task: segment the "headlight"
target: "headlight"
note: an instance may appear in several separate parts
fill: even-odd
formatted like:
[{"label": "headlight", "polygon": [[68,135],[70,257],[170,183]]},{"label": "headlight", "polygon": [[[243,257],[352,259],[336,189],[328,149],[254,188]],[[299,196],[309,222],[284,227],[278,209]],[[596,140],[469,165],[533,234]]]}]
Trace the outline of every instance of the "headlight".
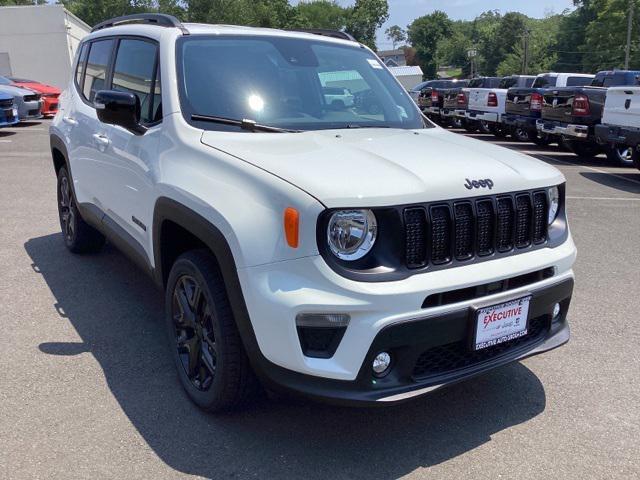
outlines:
[{"label": "headlight", "polygon": [[362,258],[371,250],[375,242],[377,234],[377,224],[375,216],[371,210],[343,210],[333,213],[329,221],[327,229],[327,239],[330,249],[335,256],[343,260],[352,261]]},{"label": "headlight", "polygon": [[548,224],[551,225],[556,218],[559,210],[559,190],[557,186],[548,189],[549,200],[548,217]]}]

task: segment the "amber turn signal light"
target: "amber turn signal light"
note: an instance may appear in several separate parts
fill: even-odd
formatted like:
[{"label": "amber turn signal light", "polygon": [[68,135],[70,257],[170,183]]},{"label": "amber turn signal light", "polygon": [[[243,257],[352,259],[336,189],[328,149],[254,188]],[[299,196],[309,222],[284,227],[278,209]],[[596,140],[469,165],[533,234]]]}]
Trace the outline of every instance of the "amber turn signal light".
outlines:
[{"label": "amber turn signal light", "polygon": [[287,207],[284,212],[284,227],[286,239],[288,245],[293,248],[297,248],[299,244],[299,213],[295,208]]}]

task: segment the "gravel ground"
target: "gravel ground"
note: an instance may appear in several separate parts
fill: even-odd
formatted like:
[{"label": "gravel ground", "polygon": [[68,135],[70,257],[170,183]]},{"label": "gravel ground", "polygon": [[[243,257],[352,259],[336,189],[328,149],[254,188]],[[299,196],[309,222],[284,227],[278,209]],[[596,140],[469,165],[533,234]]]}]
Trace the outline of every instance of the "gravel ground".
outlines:
[{"label": "gravel ground", "polygon": [[579,249],[575,290],[570,315],[573,339],[566,347],[514,364],[407,404],[387,409],[345,409],[298,401],[261,401],[245,412],[221,416],[206,415],[197,410],[182,393],[165,347],[161,318],[161,295],[148,279],[115,249],[108,247],[99,255],[77,257],[65,251],[57,222],[54,175],[48,149],[48,121],[0,131],[0,321],[3,331],[0,341],[0,479],[43,478],[180,478],[192,475],[209,478],[427,479],[449,478],[640,479],[640,334],[636,323],[640,306],[640,171],[611,167],[604,158],[589,161],[555,149],[497,140],[489,136],[473,136],[526,152],[561,169],[568,180],[568,208],[572,232]]}]

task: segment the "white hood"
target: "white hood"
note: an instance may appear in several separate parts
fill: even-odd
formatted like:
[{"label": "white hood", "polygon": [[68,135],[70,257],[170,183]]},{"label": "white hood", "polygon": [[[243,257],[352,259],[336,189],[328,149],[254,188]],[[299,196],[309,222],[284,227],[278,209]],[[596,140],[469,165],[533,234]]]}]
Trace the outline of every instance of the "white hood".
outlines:
[{"label": "white hood", "polygon": [[[557,169],[533,158],[507,149],[438,128],[420,130],[380,129],[328,130],[297,133],[226,133],[207,131],[203,133],[202,142],[257,166],[301,188],[329,207],[355,207],[397,205],[469,197],[531,189],[563,183],[564,177]],[[491,179],[494,188],[465,188],[466,180]]]}]

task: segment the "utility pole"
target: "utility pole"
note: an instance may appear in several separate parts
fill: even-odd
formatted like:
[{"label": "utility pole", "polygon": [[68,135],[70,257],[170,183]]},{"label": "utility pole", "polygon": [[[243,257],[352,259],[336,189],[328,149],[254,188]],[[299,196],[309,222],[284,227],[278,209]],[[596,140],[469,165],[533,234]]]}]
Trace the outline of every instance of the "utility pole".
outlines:
[{"label": "utility pole", "polygon": [[525,28],[523,36],[524,48],[523,64],[522,71],[523,75],[527,75],[528,71],[529,55],[528,49],[529,51],[529,36],[530,32],[528,28]]},{"label": "utility pole", "polygon": [[627,34],[625,52],[625,60],[624,69],[627,70],[629,69],[630,52],[631,44],[631,40],[632,22],[633,14],[634,0],[629,0],[628,24],[627,25]]}]

